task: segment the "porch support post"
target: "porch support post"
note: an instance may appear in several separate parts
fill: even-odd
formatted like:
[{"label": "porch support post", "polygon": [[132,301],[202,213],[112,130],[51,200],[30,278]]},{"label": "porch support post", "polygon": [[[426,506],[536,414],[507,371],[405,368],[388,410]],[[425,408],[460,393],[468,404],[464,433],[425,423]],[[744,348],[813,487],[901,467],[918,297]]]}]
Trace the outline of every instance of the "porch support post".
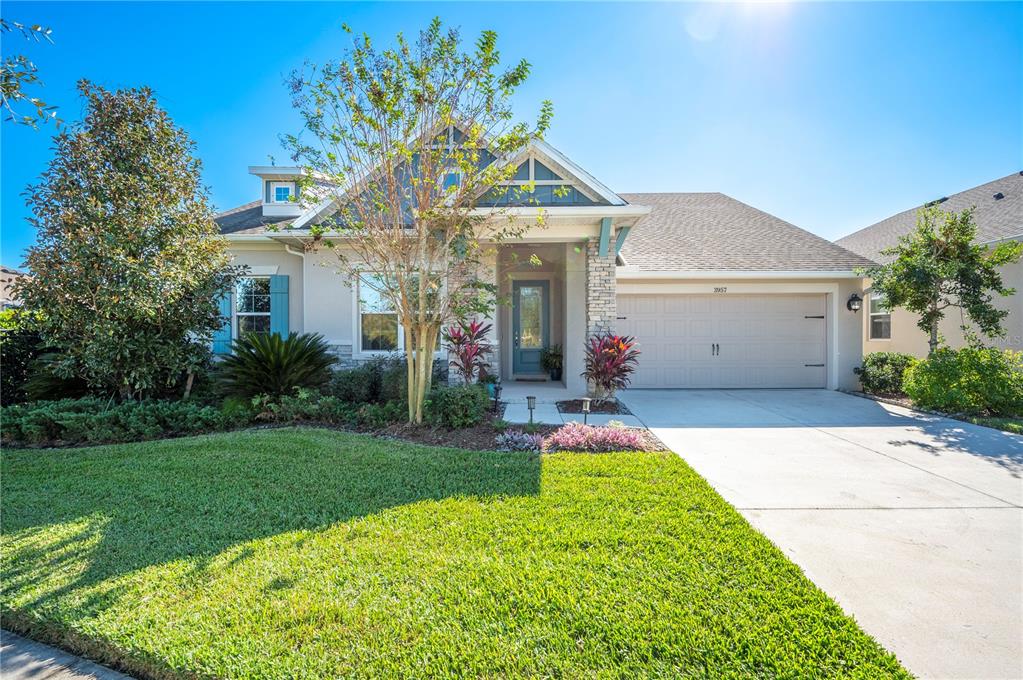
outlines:
[{"label": "porch support post", "polygon": [[602,228],[601,243],[588,242],[586,250],[587,258],[586,266],[587,274],[587,305],[587,337],[604,332],[614,332],[616,317],[616,298],[615,255],[602,247],[610,237],[609,231],[605,239]]},{"label": "porch support post", "polygon": [[612,220],[609,216],[601,219],[599,250],[600,257],[606,257],[608,253],[608,249],[612,228]]},{"label": "porch support post", "polygon": [[[587,339],[604,332],[615,333],[617,314],[616,291],[615,253],[609,252],[607,247],[612,235],[613,227],[609,218],[603,218],[601,229],[601,237],[599,243],[588,241],[586,249],[586,295]],[[588,392],[592,393],[592,388],[588,387]]]}]

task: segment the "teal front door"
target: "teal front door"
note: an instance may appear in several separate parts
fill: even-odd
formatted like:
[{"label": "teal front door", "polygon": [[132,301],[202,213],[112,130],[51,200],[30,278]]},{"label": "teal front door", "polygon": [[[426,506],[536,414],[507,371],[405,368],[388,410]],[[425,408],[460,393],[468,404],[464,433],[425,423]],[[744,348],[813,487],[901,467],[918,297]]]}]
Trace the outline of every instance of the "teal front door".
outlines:
[{"label": "teal front door", "polygon": [[543,373],[540,359],[542,350],[548,346],[550,333],[549,324],[549,281],[514,281],[513,286],[513,303],[512,307],[513,329],[513,373],[519,375],[539,374]]}]

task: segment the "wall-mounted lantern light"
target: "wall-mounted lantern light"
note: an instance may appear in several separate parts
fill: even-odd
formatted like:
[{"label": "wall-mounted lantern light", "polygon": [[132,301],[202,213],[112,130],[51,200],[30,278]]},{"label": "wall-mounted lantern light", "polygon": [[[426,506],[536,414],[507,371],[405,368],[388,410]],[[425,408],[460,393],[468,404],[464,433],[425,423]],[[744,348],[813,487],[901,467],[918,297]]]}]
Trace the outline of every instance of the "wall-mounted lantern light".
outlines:
[{"label": "wall-mounted lantern light", "polygon": [[847,304],[847,309],[855,313],[856,313],[862,308],[862,304],[863,300],[858,294],[854,293],[848,298]]}]

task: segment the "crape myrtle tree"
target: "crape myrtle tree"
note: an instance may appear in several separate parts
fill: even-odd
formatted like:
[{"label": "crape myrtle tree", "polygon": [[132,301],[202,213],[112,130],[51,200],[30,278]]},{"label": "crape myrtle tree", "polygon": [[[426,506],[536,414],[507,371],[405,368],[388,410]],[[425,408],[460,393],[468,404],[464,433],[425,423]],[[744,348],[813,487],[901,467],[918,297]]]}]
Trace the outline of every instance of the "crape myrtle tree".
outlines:
[{"label": "crape myrtle tree", "polygon": [[204,361],[212,334],[220,325],[217,298],[230,284],[232,275],[225,240],[220,236],[200,177],[201,163],[193,157],[194,144],[158,105],[149,88],[109,91],[82,80],[78,87],[85,101],[85,120],[55,136],[54,157],[36,185],[28,188],[28,201],[39,236],[25,259],[33,274],[20,280],[17,288],[27,308],[36,312],[35,321],[44,342],[60,351],[53,369],[59,376],[84,378],[93,390],[126,399],[139,398],[171,386]]},{"label": "crape myrtle tree", "polygon": [[[61,122],[56,113],[56,107],[49,105],[40,98],[31,94],[30,89],[44,85],[39,78],[37,66],[25,55],[12,55],[6,50],[0,62],[0,108],[7,121],[37,128],[40,121],[54,120],[57,124]],[[51,28],[35,25],[27,25],[0,17],[0,37],[9,45],[11,34],[18,31],[24,38],[38,42],[46,41],[52,43]]]},{"label": "crape myrtle tree", "polygon": [[887,308],[902,307],[919,315],[918,326],[929,336],[929,354],[933,355],[940,342],[938,326],[949,309],[959,309],[962,317],[962,329],[966,337],[977,340],[969,321],[990,338],[1004,335],[1002,321],[1008,313],[992,304],[995,295],[1009,296],[1015,293],[1014,289],[1005,287],[999,270],[1001,266],[1018,261],[1023,253],[1023,245],[1015,241],[1007,241],[991,247],[975,243],[977,230],[972,209],[948,213],[932,206],[920,210],[915,231],[901,239],[896,246],[882,251],[883,255],[894,258],[890,263],[867,269],[864,273],[872,279],[872,291],[883,296]]},{"label": "crape myrtle tree", "polygon": [[409,422],[422,423],[424,402],[431,386],[433,357],[444,325],[493,311],[498,291],[491,268],[497,245],[543,222],[543,210],[530,211],[528,219],[514,219],[505,206],[518,201],[504,193],[481,208],[479,197],[505,190],[497,185],[511,179],[524,149],[547,130],[553,110],[549,101],[544,101],[533,124],[515,119],[510,99],[531,70],[524,60],[505,68],[501,63],[494,31],[483,31],[473,47],[465,47],[458,31],[444,28],[436,18],[413,44],[398,34],[394,48],[378,49],[367,35],[357,37],[344,27],[354,42],[341,59],[293,73],[289,81],[294,103],[305,124],[300,136],[284,136],[283,141],[306,172],[301,199],[325,217],[311,226],[312,238],[307,247],[331,246],[345,281],[357,281],[387,302],[395,314],[402,332],[407,366]]}]

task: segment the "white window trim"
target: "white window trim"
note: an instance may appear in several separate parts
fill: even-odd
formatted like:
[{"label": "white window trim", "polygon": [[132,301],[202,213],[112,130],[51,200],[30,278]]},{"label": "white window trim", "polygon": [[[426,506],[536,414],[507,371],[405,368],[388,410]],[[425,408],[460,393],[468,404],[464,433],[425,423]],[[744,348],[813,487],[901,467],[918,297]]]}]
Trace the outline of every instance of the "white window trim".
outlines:
[{"label": "white window trim", "polygon": [[[290,181],[270,181],[270,204],[281,205],[291,203],[290,197],[295,194],[295,183]],[[280,201],[276,199],[276,192],[277,188],[287,188],[289,191],[289,199],[284,201]]]},{"label": "white window trim", "polygon": [[[265,316],[270,320],[272,311],[264,312],[239,312],[238,305],[237,282],[231,296],[232,302],[232,309],[231,328],[232,340],[240,339],[240,334],[238,330],[238,318],[248,316],[254,317],[257,316]],[[239,279],[264,279],[269,281],[270,276],[266,275],[252,275],[239,277]],[[271,307],[272,305],[272,297],[271,299]]]},{"label": "white window trim", "polygon": [[[875,312],[871,311],[872,307],[872,302],[875,298],[879,299],[883,296],[873,292],[869,292],[867,302],[867,340],[873,342],[891,342],[891,310],[880,312]],[[873,337],[873,316],[889,316],[889,337],[885,338],[877,338]]]},{"label": "white window trim", "polygon": [[[353,357],[358,358],[371,358],[405,353],[405,339],[402,325],[399,317],[397,327],[398,337],[396,349],[392,350],[368,350],[362,348],[362,307],[361,290],[362,284],[361,280],[363,275],[377,273],[371,269],[361,270],[352,287],[354,298],[352,306],[353,314]],[[447,353],[440,342],[434,353],[434,358],[441,358]]]}]

